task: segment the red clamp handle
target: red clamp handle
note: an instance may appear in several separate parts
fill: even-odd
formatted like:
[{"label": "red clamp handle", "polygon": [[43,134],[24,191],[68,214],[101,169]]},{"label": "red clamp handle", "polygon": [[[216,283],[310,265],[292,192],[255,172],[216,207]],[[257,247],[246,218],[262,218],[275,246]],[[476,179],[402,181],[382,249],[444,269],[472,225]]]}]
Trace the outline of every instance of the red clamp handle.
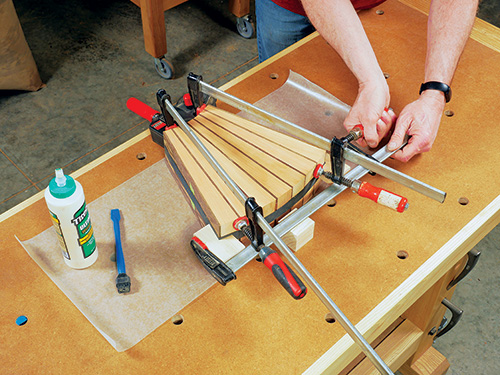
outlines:
[{"label": "red clamp handle", "polygon": [[381,204],[385,206],[393,209],[401,213],[405,211],[408,207],[408,199],[406,198],[386,190],[372,185],[366,182],[362,182],[357,192],[359,196],[368,198],[372,200],[377,203]]},{"label": "red clamp handle", "polygon": [[146,104],[141,101],[137,99],[132,97],[133,98],[129,98],[126,104],[128,109],[145,119],[151,122],[155,114],[160,113]]},{"label": "red clamp handle", "polygon": [[307,288],[296,274],[283,261],[277,253],[268,247],[264,247],[258,252],[265,265],[272,271],[274,276],[293,298],[298,300],[304,297],[307,292]]}]

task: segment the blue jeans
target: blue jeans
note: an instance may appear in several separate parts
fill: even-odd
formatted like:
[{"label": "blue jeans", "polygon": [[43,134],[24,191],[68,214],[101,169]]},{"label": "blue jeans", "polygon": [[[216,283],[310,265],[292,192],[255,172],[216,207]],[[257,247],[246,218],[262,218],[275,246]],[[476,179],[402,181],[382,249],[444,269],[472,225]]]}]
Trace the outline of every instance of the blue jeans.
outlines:
[{"label": "blue jeans", "polygon": [[303,38],[311,33],[315,30],[307,17],[292,12],[277,5],[270,0],[255,0],[256,9],[257,37],[259,59],[260,63]]}]

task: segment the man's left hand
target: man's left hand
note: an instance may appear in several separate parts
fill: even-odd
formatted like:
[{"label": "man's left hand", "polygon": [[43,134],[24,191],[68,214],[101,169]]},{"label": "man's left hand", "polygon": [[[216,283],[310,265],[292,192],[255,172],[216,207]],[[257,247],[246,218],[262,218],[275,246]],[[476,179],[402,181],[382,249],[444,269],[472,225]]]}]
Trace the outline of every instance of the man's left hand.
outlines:
[{"label": "man's left hand", "polygon": [[430,150],[437,135],[445,103],[443,93],[435,90],[428,90],[423,92],[419,99],[407,105],[402,111],[398,117],[394,132],[387,146],[390,151],[398,149],[403,143],[406,134],[411,136],[407,145],[393,155],[395,159],[406,162],[416,155]]}]

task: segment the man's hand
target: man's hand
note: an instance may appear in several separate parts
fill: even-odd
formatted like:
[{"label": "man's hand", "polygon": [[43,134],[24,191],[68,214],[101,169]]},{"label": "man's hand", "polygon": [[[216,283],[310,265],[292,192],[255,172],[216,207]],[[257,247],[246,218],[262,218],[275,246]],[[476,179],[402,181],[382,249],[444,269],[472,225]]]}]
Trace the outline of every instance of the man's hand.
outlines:
[{"label": "man's hand", "polygon": [[374,83],[360,84],[357,98],[344,122],[344,126],[348,131],[358,125],[362,125],[364,129],[364,137],[357,142],[363,147],[367,145],[372,148],[377,146],[381,139],[385,137],[393,126],[396,121],[396,116],[391,109],[387,109],[390,99],[389,90],[384,78],[382,76],[382,80]]},{"label": "man's hand", "polygon": [[403,143],[406,134],[411,136],[406,146],[394,154],[392,157],[405,163],[418,153],[426,152],[430,150],[437,135],[445,103],[444,96],[441,92],[434,90],[428,90],[423,92],[419,99],[407,105],[400,114],[397,120],[394,132],[387,146],[390,151],[398,149]]}]

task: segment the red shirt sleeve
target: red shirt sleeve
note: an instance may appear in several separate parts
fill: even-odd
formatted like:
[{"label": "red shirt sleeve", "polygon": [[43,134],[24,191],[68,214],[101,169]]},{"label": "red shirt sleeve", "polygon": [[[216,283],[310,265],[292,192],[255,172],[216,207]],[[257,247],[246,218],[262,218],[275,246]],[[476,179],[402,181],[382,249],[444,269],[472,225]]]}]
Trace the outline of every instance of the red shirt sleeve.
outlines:
[{"label": "red shirt sleeve", "polygon": [[[305,12],[300,0],[271,0],[276,4],[288,10],[301,15],[306,16]],[[384,2],[386,0],[350,0],[356,10],[363,10],[372,8]]]}]

